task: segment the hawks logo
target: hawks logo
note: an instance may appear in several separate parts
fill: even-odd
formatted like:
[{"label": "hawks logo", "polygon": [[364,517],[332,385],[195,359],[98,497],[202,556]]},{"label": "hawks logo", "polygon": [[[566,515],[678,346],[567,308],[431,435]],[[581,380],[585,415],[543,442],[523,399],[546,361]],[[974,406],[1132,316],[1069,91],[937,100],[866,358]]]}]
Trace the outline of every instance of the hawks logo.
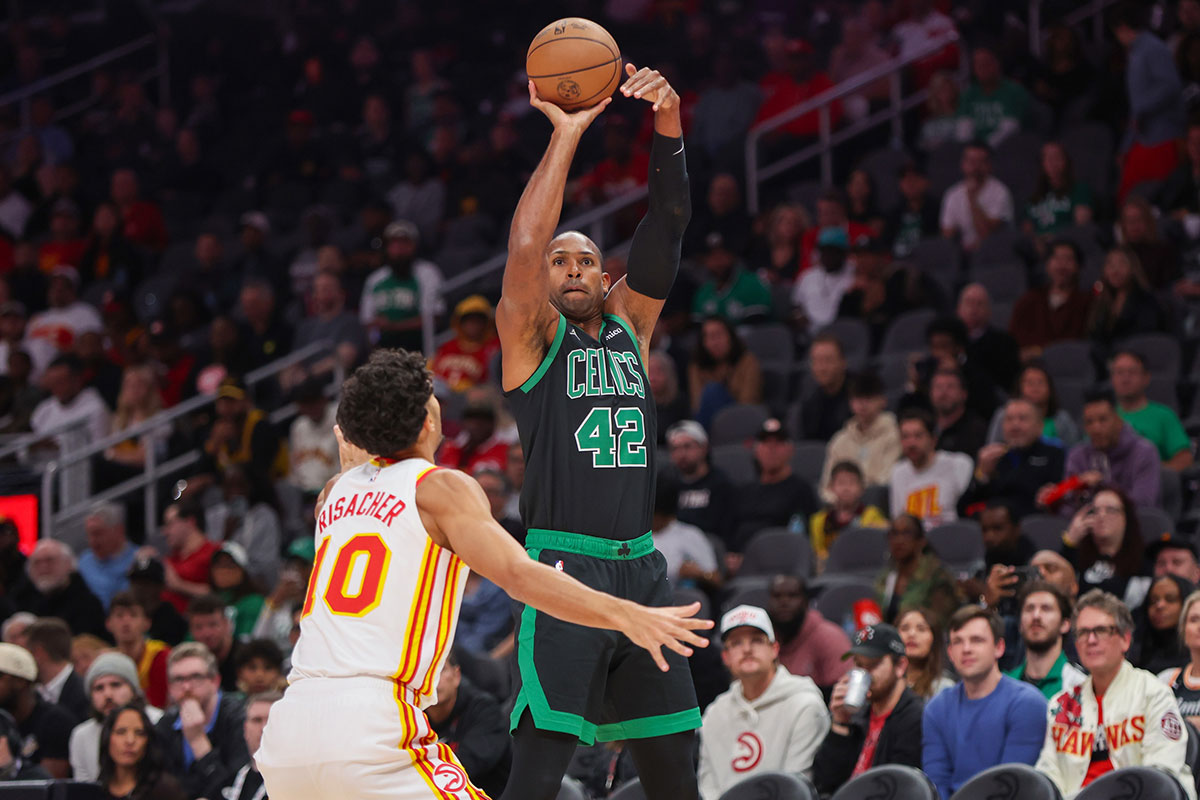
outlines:
[{"label": "hawks logo", "polygon": [[733,760],[731,765],[736,772],[746,772],[756,767],[761,760],[763,753],[763,744],[760,738],[753,732],[744,732],[737,737],[737,744],[739,745],[738,754]]},{"label": "hawks logo", "polygon": [[464,772],[454,764],[447,762],[442,762],[434,769],[433,778],[438,787],[444,791],[455,792],[465,789],[467,784],[467,778]]},{"label": "hawks logo", "polygon": [[1069,693],[1065,692],[1059,696],[1053,720],[1056,724],[1072,726],[1082,726],[1082,707],[1080,701],[1080,693],[1078,687]]}]

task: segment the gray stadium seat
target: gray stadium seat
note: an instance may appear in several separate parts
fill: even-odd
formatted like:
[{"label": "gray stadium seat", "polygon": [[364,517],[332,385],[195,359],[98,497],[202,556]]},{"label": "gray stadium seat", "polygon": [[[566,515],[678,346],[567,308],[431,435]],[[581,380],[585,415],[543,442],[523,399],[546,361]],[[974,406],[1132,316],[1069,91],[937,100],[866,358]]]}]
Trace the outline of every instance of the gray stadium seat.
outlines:
[{"label": "gray stadium seat", "polygon": [[869,357],[871,340],[870,329],[864,321],[854,318],[838,318],[820,330],[819,333],[830,333],[836,336],[841,343],[850,369],[861,369]]},{"label": "gray stadium seat", "polygon": [[739,576],[789,574],[807,577],[812,573],[814,558],[808,537],[800,533],[795,533],[785,528],[766,528],[755,534],[746,545],[743,552],[744,560],[739,572]]},{"label": "gray stadium seat", "polygon": [[1159,373],[1153,373],[1146,390],[1146,396],[1151,401],[1165,405],[1178,414],[1179,409],[1178,392],[1178,377]]},{"label": "gray stadium seat", "polygon": [[1185,761],[1192,769],[1194,779],[1197,789],[1200,790],[1200,772],[1197,771],[1200,766],[1200,734],[1194,725],[1185,718],[1184,723],[1188,733],[1187,740],[1187,747]]},{"label": "gray stadium seat", "polygon": [[910,155],[902,150],[889,147],[885,147],[873,151],[863,158],[858,166],[867,172],[871,178],[874,189],[877,208],[890,209],[898,205],[901,199],[898,176],[901,168],[912,160]]},{"label": "gray stadium seat", "polygon": [[1156,375],[1161,375],[1174,379],[1179,376],[1182,363],[1181,346],[1176,336],[1164,333],[1144,333],[1128,337],[1118,342],[1117,349],[1128,349],[1134,351],[1144,359],[1148,370]]},{"label": "gray stadium seat", "polygon": [[1185,800],[1187,794],[1174,776],[1163,770],[1151,767],[1127,767],[1107,773],[1095,780],[1075,796],[1075,800],[1148,800]]},{"label": "gray stadium seat", "polygon": [[931,237],[919,241],[915,246],[910,256],[910,260],[922,271],[931,274],[939,274],[953,276],[957,276],[961,270],[962,264],[962,257],[960,249],[956,243],[943,237]]},{"label": "gray stadium seat", "polygon": [[564,777],[558,794],[555,800],[588,800],[588,796],[579,782],[569,777]]},{"label": "gray stadium seat", "polygon": [[1165,536],[1174,533],[1175,527],[1174,522],[1166,512],[1158,507],[1137,507],[1136,513],[1143,541],[1148,544],[1159,540]]},{"label": "gray stadium seat", "polygon": [[749,326],[739,326],[738,333],[749,350],[754,354],[761,364],[790,369],[795,355],[791,328],[780,323],[768,323],[768,324]]},{"label": "gray stadium seat", "polygon": [[991,320],[992,325],[1003,331],[1008,331],[1013,309],[1015,303],[1009,302],[993,302]]},{"label": "gray stadium seat", "polygon": [[1064,128],[1059,136],[1059,140],[1071,158],[1074,176],[1089,186],[1095,197],[1105,197],[1112,187],[1114,142],[1112,133],[1107,125],[1096,122],[1080,122]]},{"label": "gray stadium seat", "polygon": [[763,575],[738,576],[727,583],[721,605],[722,614],[732,608],[743,604],[766,608],[769,598],[769,584],[772,577]]},{"label": "gray stadium seat", "polygon": [[724,408],[716,414],[711,425],[710,440],[713,445],[742,443],[754,437],[770,414],[766,406],[754,404],[735,404]]},{"label": "gray stadium seat", "polygon": [[886,529],[878,528],[850,528],[838,535],[829,548],[829,554],[825,566],[825,573],[845,573],[873,578],[882,570],[888,556]]},{"label": "gray stadium seat", "polygon": [[929,153],[926,171],[930,186],[929,190],[931,195],[936,198],[943,196],[947,189],[962,179],[961,166],[961,160],[963,145],[957,142],[949,142],[939,146]]},{"label": "gray stadium seat", "polygon": [[1062,800],[1062,796],[1056,785],[1045,775],[1025,763],[1011,763],[998,765],[977,774],[952,795],[951,800],[994,800],[998,798],[1015,798],[1019,797],[1023,800]]},{"label": "gray stadium seat", "polygon": [[1183,495],[1182,476],[1178,471],[1164,467],[1160,471],[1160,477],[1161,493],[1159,506],[1167,515],[1170,519],[1175,520],[1179,519],[1183,512]]},{"label": "gray stadium seat", "polygon": [[1084,399],[1088,391],[1094,384],[1091,379],[1083,378],[1060,378],[1055,375],[1054,380],[1055,391],[1058,397],[1060,407],[1066,410],[1077,420],[1081,419]]},{"label": "gray stadium seat", "polygon": [[915,351],[923,351],[926,347],[925,328],[936,318],[936,312],[929,309],[916,309],[899,314],[892,322],[885,333],[881,347],[881,354],[905,354]]},{"label": "gray stadium seat", "polygon": [[672,605],[685,606],[697,601],[702,605],[696,616],[703,619],[714,619],[711,601],[705,592],[692,586],[672,586]]},{"label": "gray stadium seat", "polygon": [[646,800],[646,795],[640,783],[640,779],[634,778],[617,789],[609,796],[608,800]]},{"label": "gray stadium seat", "polygon": [[1089,383],[1095,380],[1094,368],[1091,359],[1091,343],[1084,340],[1065,340],[1052,343],[1043,350],[1042,360],[1053,377],[1057,388],[1059,380],[1067,378],[1081,380]]},{"label": "gray stadium seat", "polygon": [[850,617],[854,603],[862,599],[878,599],[872,584],[863,580],[847,580],[835,582],[824,583],[819,594],[812,602],[813,606],[828,620],[840,626],[844,625]]},{"label": "gray stadium seat", "polygon": [[719,800],[792,800],[820,800],[817,791],[810,781],[803,777],[781,772],[770,771],[757,774],[740,781],[720,795]]},{"label": "gray stadium seat", "polygon": [[808,483],[815,493],[818,489],[820,477],[826,454],[827,443],[819,440],[803,440],[795,443],[793,455],[791,462],[793,470],[796,476]]},{"label": "gray stadium seat", "polygon": [[929,544],[952,572],[972,572],[983,564],[984,554],[984,546],[979,524],[972,520],[959,520],[941,525],[928,532]]},{"label": "gray stadium seat", "polygon": [[756,481],[756,469],[752,450],[742,443],[714,445],[711,451],[711,459],[712,465],[724,473],[736,487]]},{"label": "gray stadium seat", "polygon": [[1024,237],[1019,230],[1009,227],[1005,227],[997,230],[981,241],[978,248],[971,256],[971,270],[981,272],[1022,263],[1021,249],[1024,243]]},{"label": "gray stadium seat", "polygon": [[874,767],[843,785],[829,800],[938,800],[939,794],[936,787],[924,773],[913,767],[894,764]]},{"label": "gray stadium seat", "polygon": [[890,518],[890,493],[888,485],[872,485],[865,488],[862,502],[866,505],[873,505],[881,511],[885,517]]},{"label": "gray stadium seat", "polygon": [[1031,514],[1022,519],[1019,526],[1021,533],[1031,540],[1038,550],[1052,550],[1057,552],[1062,544],[1062,535],[1068,526],[1069,522],[1065,517],[1049,514]]},{"label": "gray stadium seat", "polygon": [[[972,271],[969,277],[969,281],[979,283],[985,287],[994,307],[998,303],[1014,303],[1027,289],[1027,279],[1024,266],[1015,262]],[[1002,321],[995,319],[994,312],[992,324],[1007,330],[1007,319]]]}]

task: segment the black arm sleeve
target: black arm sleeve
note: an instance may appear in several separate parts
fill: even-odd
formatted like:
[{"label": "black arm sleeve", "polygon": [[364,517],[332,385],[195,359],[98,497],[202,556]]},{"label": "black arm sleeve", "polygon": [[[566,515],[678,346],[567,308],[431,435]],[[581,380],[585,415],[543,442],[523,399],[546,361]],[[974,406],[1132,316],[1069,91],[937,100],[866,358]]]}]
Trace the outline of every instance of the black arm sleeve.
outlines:
[{"label": "black arm sleeve", "polygon": [[648,182],[649,196],[649,209],[634,233],[628,257],[627,282],[631,289],[652,298],[665,300],[673,284],[679,263],[682,238],[691,214],[690,193],[682,138],[671,138],[655,133],[651,151]]}]

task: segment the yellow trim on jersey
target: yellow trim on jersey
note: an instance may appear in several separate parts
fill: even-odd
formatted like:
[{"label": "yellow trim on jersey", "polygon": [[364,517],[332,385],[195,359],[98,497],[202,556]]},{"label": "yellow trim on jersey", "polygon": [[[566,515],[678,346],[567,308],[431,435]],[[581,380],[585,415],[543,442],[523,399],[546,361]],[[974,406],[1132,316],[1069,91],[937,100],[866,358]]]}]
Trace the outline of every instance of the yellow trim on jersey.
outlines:
[{"label": "yellow trim on jersey", "polygon": [[449,643],[455,608],[461,561],[455,554],[450,553],[445,577],[438,630],[430,667],[420,688],[416,691],[418,705],[422,697],[432,694],[434,686],[436,665],[440,663]]},{"label": "yellow trim on jersey", "polygon": [[310,575],[309,582],[300,618],[303,619],[310,615],[314,609],[317,592],[317,585],[327,548],[332,537],[326,536],[322,540],[316,553]]},{"label": "yellow trim on jersey", "polygon": [[427,620],[433,585],[436,580],[436,566],[441,554],[441,548],[431,539],[427,539],[420,568],[418,572],[419,576],[406,628],[407,634],[402,657],[394,679],[405,686],[411,683],[419,666],[421,645]]}]

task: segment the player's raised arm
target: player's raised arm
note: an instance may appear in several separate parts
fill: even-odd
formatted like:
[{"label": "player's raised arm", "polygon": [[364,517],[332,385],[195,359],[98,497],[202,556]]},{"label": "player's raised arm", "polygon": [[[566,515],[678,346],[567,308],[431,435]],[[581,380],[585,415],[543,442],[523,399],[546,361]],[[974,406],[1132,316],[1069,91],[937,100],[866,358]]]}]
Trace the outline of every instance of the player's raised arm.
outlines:
[{"label": "player's raised arm", "polygon": [[691,655],[691,646],[707,647],[707,641],[693,631],[712,627],[712,622],[693,617],[700,606],[649,608],[593,590],[562,572],[530,559],[513,538],[492,519],[485,494],[477,482],[459,471],[444,469],[431,473],[417,486],[417,504],[425,527],[435,542],[454,551],[468,566],[504,589],[512,598],[566,621],[597,628],[619,630],[636,644],[646,649],[664,672],[668,667],[660,649],[665,646],[685,656]]},{"label": "player's raised arm", "polygon": [[655,133],[651,151],[648,180],[649,200],[647,212],[634,234],[628,257],[627,277],[615,285],[609,296],[610,310],[632,322],[645,358],[656,321],[672,285],[679,265],[681,242],[691,214],[690,194],[687,174],[678,94],[658,71],[626,64],[628,78],[619,90],[626,96],[651,102],[655,115]]}]

